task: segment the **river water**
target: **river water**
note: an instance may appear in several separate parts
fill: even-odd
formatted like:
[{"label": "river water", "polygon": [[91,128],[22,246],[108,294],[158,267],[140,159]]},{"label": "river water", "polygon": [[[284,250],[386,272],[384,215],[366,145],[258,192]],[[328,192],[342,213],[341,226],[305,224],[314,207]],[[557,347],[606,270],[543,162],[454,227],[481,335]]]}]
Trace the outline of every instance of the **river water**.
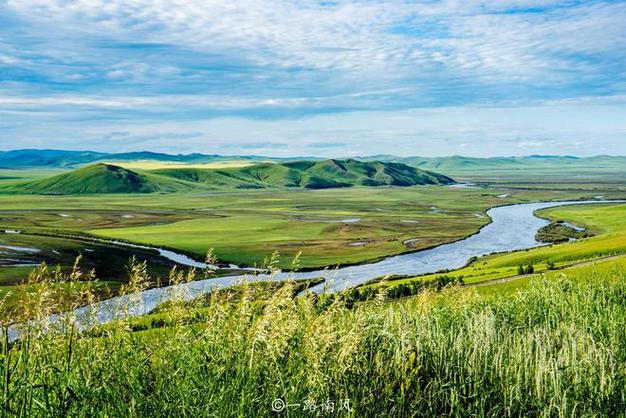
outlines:
[{"label": "river water", "polygon": [[[324,278],[327,282],[311,289],[319,293],[325,291],[334,292],[359,285],[375,278],[390,275],[417,275],[437,272],[446,269],[455,269],[463,267],[470,258],[482,256],[492,253],[527,249],[544,245],[534,239],[536,232],[550,222],[533,215],[536,210],[559,206],[598,203],[610,203],[606,201],[574,201],[572,202],[553,202],[533,203],[503,206],[490,209],[487,213],[492,222],[481,229],[478,233],[462,240],[421,251],[387,258],[381,261],[329,270],[321,270],[306,272],[281,272],[270,275],[266,274],[256,274],[229,276],[196,281],[179,285],[150,289],[138,294],[122,296],[103,301],[96,305],[97,320],[102,323],[119,318],[122,310],[125,316],[135,316],[149,312],[161,303],[182,295],[187,299],[191,299],[219,288],[227,287],[246,281],[283,281],[290,278],[297,279]],[[77,310],[78,314],[87,313],[87,308]]]}]

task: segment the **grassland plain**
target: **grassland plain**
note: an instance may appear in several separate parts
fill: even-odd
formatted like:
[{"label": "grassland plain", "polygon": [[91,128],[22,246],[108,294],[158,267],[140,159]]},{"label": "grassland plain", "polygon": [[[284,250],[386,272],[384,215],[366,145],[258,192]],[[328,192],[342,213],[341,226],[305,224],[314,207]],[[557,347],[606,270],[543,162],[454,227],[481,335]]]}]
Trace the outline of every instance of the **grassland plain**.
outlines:
[{"label": "grassland plain", "polygon": [[64,172],[66,170],[56,169],[32,169],[28,170],[20,169],[0,169],[0,184],[5,185],[13,184],[32,180],[55,176]]},{"label": "grassland plain", "polygon": [[399,253],[418,250],[461,238],[476,231],[489,220],[483,213],[492,206],[526,201],[575,199],[592,197],[588,193],[555,191],[521,191],[503,194],[500,190],[482,189],[457,189],[446,187],[429,186],[404,188],[361,188],[297,191],[250,191],[235,193],[215,193],[199,195],[183,194],[43,196],[31,195],[0,196],[0,229],[15,229],[31,232],[91,233],[105,237],[120,238],[152,245],[167,246],[192,253],[202,258],[209,248],[214,248],[219,260],[247,265],[259,263],[276,249],[288,259],[301,251],[303,268],[362,262]]},{"label": "grassland plain", "polygon": [[513,190],[573,190],[593,192],[597,195],[619,191],[626,192],[626,186],[624,179],[626,175],[626,158],[601,156],[588,158],[531,156],[530,157],[492,158],[484,159],[480,158],[452,157],[430,159],[426,158],[391,159],[421,168],[434,170],[450,176],[460,181],[466,181],[497,188]]},{"label": "grassland plain", "polygon": [[[29,337],[9,344],[5,337],[0,352],[0,387],[3,413],[21,416],[141,416],[164,417],[187,416],[254,417],[279,416],[318,416],[328,414],[347,417],[466,416],[559,417],[584,416],[623,417],[626,405],[626,346],[625,309],[626,271],[612,262],[533,279],[526,287],[505,297],[482,295],[474,289],[453,287],[440,292],[425,292],[414,298],[388,303],[382,293],[372,300],[347,308],[339,297],[329,306],[313,295],[295,297],[295,282],[271,288],[265,294],[252,285],[243,285],[238,292],[224,291],[190,302],[183,302],[184,295],[147,317],[92,328],[86,333],[77,333],[71,317],[57,327],[46,321],[50,312],[61,307],[67,309],[90,300],[89,290],[75,284],[58,290],[59,279],[74,284],[81,271],[59,278],[40,270],[28,292],[24,292],[15,318],[33,318],[22,329]],[[134,265],[126,292],[144,289],[149,279],[141,265]]]},{"label": "grassland plain", "polygon": [[422,249],[459,239],[472,233],[489,221],[484,212],[490,207],[527,198],[524,194],[502,198],[495,191],[472,190],[459,193],[442,188],[430,188],[417,191],[387,190],[383,193],[373,193],[366,190],[344,196],[336,191],[329,193],[319,193],[309,198],[316,203],[291,203],[291,209],[272,207],[266,209],[267,220],[259,223],[258,208],[253,215],[244,211],[233,217],[185,221],[164,225],[90,230],[94,234],[153,244],[159,243],[199,254],[205,251],[207,237],[215,235],[220,244],[215,246],[217,255],[222,259],[242,264],[252,264],[276,249],[288,258],[302,251],[302,267],[316,267],[361,262],[395,254]]}]

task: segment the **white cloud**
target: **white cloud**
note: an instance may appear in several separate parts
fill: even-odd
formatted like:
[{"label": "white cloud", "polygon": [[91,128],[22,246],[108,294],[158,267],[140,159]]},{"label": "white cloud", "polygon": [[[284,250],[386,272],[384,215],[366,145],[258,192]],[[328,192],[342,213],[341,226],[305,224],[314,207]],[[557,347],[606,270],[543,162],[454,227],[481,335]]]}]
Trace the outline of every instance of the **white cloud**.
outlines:
[{"label": "white cloud", "polygon": [[[25,108],[46,111],[62,111],[66,108],[72,112],[74,107],[86,108],[118,108],[122,109],[139,108],[147,112],[169,110],[178,112],[182,109],[187,110],[213,110],[217,111],[234,110],[291,109],[323,109],[330,106],[353,106],[355,102],[365,100],[369,97],[375,97],[386,94],[393,94],[405,91],[407,89],[392,89],[388,90],[355,92],[346,94],[323,96],[309,96],[284,98],[278,97],[224,95],[202,95],[198,94],[188,95],[127,96],[112,96],[68,95],[56,94],[52,96],[34,96],[0,95],[0,109],[8,110]],[[128,77],[122,70],[121,73],[109,75],[111,77]]]},{"label": "white cloud", "polygon": [[[0,98],[0,115],[18,119],[2,129],[12,132],[0,141],[19,140],[37,144],[49,135],[51,144],[84,147],[90,144],[106,146],[112,132],[125,132],[144,146],[219,152],[219,146],[246,151],[245,144],[291,144],[284,152],[354,152],[350,147],[379,152],[385,145],[403,154],[459,152],[485,154],[490,150],[523,150],[540,146],[557,151],[571,144],[581,153],[624,150],[626,129],[620,119],[625,119],[626,69],[626,2],[532,0],[355,0],[324,3],[307,0],[0,0],[0,10],[22,22],[21,32],[0,28],[0,33],[15,44],[0,44],[0,70],[7,75]],[[158,132],[191,132],[202,134],[175,140]],[[346,143],[346,147],[313,147],[317,143]],[[163,50],[142,49],[141,44],[166,45]],[[418,149],[428,140],[436,144],[430,149]]]},{"label": "white cloud", "polygon": [[[507,9],[556,6],[560,1],[507,1],[503,2],[475,1],[410,2],[401,0],[381,1],[342,1],[330,6],[321,5],[318,1],[255,0],[249,1],[191,0],[8,0],[9,7],[33,18],[44,15],[46,20],[55,19],[81,32],[108,33],[123,39],[140,37],[145,40],[178,44],[204,51],[242,57],[257,65],[284,68],[313,68],[321,71],[330,70],[356,73],[360,78],[389,79],[419,76],[420,70],[429,73],[440,63],[454,72],[508,77],[512,80],[527,80],[551,69],[563,69],[568,63],[567,54],[618,52],[626,34],[626,4],[594,4],[552,10],[545,13],[496,13]],[[430,28],[433,23],[441,26],[445,33],[439,34]],[[554,78],[559,71],[552,71]]]},{"label": "white cloud", "polygon": [[20,59],[13,56],[8,55],[0,53],[0,64],[13,65],[20,64],[24,62]]},{"label": "white cloud", "polygon": [[519,148],[541,148],[545,146],[545,142],[541,141],[522,141],[517,144],[518,149]]},{"label": "white cloud", "polygon": [[80,96],[35,97],[0,96],[0,107],[18,108],[22,107],[50,109],[60,106],[100,107],[107,108],[123,108],[135,106],[154,104],[152,99],[138,97],[110,98],[100,98]]}]

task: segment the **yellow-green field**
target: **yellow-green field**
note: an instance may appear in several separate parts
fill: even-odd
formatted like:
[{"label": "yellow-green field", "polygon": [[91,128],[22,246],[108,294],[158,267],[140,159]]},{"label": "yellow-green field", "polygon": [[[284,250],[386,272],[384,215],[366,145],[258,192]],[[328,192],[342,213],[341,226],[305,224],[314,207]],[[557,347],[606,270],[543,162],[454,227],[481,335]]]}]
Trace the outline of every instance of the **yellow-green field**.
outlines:
[{"label": "yellow-green field", "polygon": [[219,161],[208,163],[187,163],[171,161],[144,160],[122,161],[113,161],[104,161],[104,162],[115,165],[134,170],[150,170],[165,169],[188,168],[211,169],[233,168],[244,167],[260,163],[262,161],[237,160]]},{"label": "yellow-green field", "polygon": [[17,183],[30,180],[41,179],[57,175],[66,171],[62,169],[31,169],[27,170],[19,169],[0,169],[0,185],[7,184]]}]

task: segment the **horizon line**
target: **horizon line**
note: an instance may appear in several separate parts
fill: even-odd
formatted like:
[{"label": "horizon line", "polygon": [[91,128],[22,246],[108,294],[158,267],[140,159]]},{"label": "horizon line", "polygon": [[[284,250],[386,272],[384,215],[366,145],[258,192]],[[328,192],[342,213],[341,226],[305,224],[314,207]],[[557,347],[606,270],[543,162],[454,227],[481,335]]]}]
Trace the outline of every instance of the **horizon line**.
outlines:
[{"label": "horizon line", "polygon": [[357,159],[380,157],[411,158],[417,158],[434,159],[460,157],[467,158],[484,159],[507,158],[571,158],[580,159],[606,157],[618,157],[626,158],[625,154],[599,154],[583,156],[584,155],[562,154],[534,154],[512,155],[475,156],[464,154],[452,154],[432,156],[424,156],[416,154],[410,155],[384,154],[381,153],[375,154],[352,156],[347,155],[330,157],[310,155],[277,156],[258,154],[228,154],[196,152],[184,153],[173,153],[162,151],[152,151],[148,150],[116,152],[100,151],[92,149],[85,149],[77,150],[73,149],[51,148],[17,148],[13,149],[0,150],[0,154],[19,152],[55,152],[84,153],[103,154],[113,156],[117,155],[138,154],[144,153],[161,155],[175,157],[187,157],[195,155],[205,157],[224,157],[231,158],[235,157],[279,159],[292,159],[296,158],[309,159]]}]

